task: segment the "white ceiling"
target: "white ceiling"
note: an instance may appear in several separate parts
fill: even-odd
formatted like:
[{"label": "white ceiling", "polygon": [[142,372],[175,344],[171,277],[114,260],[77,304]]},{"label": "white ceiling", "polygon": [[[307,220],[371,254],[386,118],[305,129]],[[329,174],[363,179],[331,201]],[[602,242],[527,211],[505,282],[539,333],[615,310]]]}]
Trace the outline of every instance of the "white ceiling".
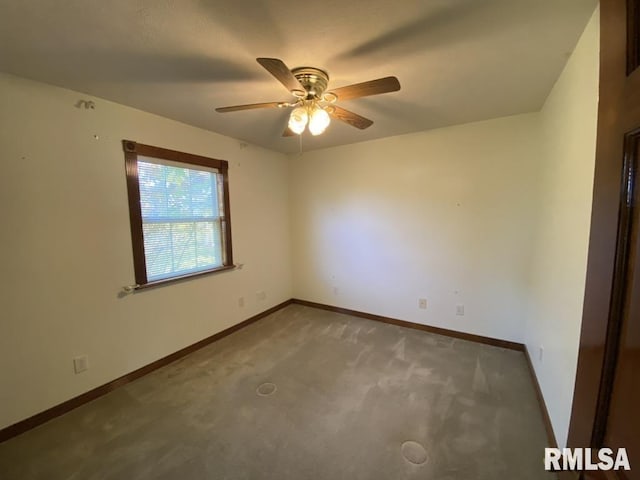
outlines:
[{"label": "white ceiling", "polygon": [[298,137],[282,138],[287,111],[262,109],[221,114],[214,111],[215,107],[246,103],[291,100],[288,91],[254,60],[258,57],[279,57],[290,67],[313,66],[328,70],[333,88],[391,75],[397,76],[403,88],[399,92],[345,101],[338,104],[376,122],[364,132],[335,120],[321,137],[303,136],[303,149],[309,150],[508,115],[539,110],[597,4],[597,0],[371,0],[303,2],[288,0],[0,0],[0,71],[58,85],[131,106],[275,150],[292,153],[300,148]]}]

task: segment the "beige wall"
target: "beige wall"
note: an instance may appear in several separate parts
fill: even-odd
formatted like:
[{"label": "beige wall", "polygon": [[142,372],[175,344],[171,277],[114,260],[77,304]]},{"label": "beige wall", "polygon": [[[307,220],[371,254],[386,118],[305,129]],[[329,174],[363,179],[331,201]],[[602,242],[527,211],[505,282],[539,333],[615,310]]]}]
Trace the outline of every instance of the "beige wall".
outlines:
[{"label": "beige wall", "polygon": [[[0,429],[156,360],[294,296],[300,298],[456,330],[527,343],[529,347],[560,444],[564,444],[570,411],[583,295],[593,169],[597,88],[598,16],[596,12],[542,111],[295,155],[289,157],[127,107],[96,99],[96,110],[75,109],[74,104],[86,95],[0,74],[0,152],[4,166],[0,191],[2,266],[0,337]],[[120,287],[134,282],[123,155],[120,144],[122,138],[229,160],[234,257],[245,268],[121,297]],[[87,353],[91,369],[75,376],[71,357]],[[418,309],[418,298],[427,298],[427,310]],[[265,302],[255,298],[259,289],[268,293]],[[458,304],[465,306],[465,316],[455,315]],[[238,307],[238,297],[245,297],[245,307]],[[543,360],[539,361],[539,346],[544,346]]]},{"label": "beige wall", "polygon": [[[599,12],[595,12],[541,112],[446,128],[291,156],[291,197],[294,297],[446,328],[526,343],[536,370],[559,444],[564,446],[569,425],[581,321],[588,242],[595,149],[598,86]],[[465,316],[455,316],[455,305],[465,304]],[[428,300],[427,311],[417,308],[420,296]]]},{"label": "beige wall", "polygon": [[[541,112],[543,154],[540,159],[541,175],[535,245],[531,260],[530,314],[526,324],[525,337],[560,446],[565,445],[569,424],[577,358],[583,304],[595,158],[595,149],[599,62],[599,12],[595,11],[575,50],[549,96]],[[541,360],[539,348],[545,349]]]},{"label": "beige wall", "polygon": [[[242,146],[238,141],[97,98],[95,111],[75,108],[74,104],[86,95],[6,75],[0,75],[0,152],[3,167],[0,192],[2,271],[0,338],[0,428],[13,423],[102,384],[219,331],[291,297],[287,161],[284,155],[251,146]],[[230,184],[234,255],[237,263],[245,263],[244,268],[145,291],[119,299],[120,287],[134,282],[123,154],[120,143],[123,138],[230,161]],[[88,354],[91,369],[79,375],[73,374],[72,356]],[[256,291],[265,290],[267,300],[257,301]],[[237,306],[240,295],[246,298],[245,308]]]},{"label": "beige wall", "polygon": [[[535,207],[536,178],[540,154],[538,114],[528,114],[394,137],[291,156],[291,195],[294,295],[299,298],[456,330],[521,342],[527,294],[528,255],[533,229],[531,220]],[[427,298],[427,310],[418,309],[418,298]],[[465,306],[465,316],[455,315],[458,303]]]}]

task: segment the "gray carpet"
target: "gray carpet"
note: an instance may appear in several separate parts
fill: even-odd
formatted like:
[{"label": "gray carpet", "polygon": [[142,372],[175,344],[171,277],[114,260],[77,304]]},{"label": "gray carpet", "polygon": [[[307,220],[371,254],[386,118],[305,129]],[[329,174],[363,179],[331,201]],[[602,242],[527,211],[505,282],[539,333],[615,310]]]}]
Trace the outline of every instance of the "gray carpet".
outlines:
[{"label": "gray carpet", "polygon": [[5,480],[80,480],[193,479],[362,480],[430,479],[445,480],[548,479],[556,477],[543,471],[542,462],[546,436],[532,382],[522,353],[375,322],[293,304],[280,311],[189,356],[52,421],[0,445],[0,479]]}]

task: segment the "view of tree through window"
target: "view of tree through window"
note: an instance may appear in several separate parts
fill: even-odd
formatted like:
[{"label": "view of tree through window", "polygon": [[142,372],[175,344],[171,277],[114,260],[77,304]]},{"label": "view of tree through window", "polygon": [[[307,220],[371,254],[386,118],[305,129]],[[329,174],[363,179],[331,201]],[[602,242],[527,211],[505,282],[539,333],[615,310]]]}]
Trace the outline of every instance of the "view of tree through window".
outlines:
[{"label": "view of tree through window", "polygon": [[150,163],[147,158],[138,160],[138,168],[145,254],[148,280],[151,281],[222,265],[220,217],[218,203],[217,174],[212,172]]},{"label": "view of tree through window", "polygon": [[[142,262],[138,258],[136,264],[136,278],[138,283],[148,283],[218,269],[230,264],[230,248],[224,248],[229,237],[225,230],[229,229],[228,214],[225,210],[224,179],[226,172],[226,162],[197,156],[198,164],[175,161],[176,157],[186,156],[186,160],[193,159],[191,155],[150,147],[156,155],[135,155],[136,169],[128,168],[128,172],[136,172],[134,186],[130,177],[129,187],[139,199],[139,209],[132,210],[132,236],[141,229],[141,239],[134,238],[134,255],[144,252],[144,276],[138,271]],[[139,154],[146,146],[132,143]],[[163,152],[173,153],[164,156],[156,154]],[[132,161],[133,155],[127,155],[127,161]]]}]

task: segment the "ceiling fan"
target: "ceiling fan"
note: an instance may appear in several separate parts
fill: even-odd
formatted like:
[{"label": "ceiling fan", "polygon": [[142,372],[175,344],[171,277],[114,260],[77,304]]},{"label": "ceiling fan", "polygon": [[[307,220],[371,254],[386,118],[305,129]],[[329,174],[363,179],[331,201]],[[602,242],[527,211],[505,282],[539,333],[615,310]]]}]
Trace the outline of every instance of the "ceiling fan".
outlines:
[{"label": "ceiling fan", "polygon": [[288,89],[295,98],[293,102],[271,102],[240,105],[216,108],[217,112],[223,113],[243,110],[263,108],[293,108],[289,117],[288,125],[282,136],[301,135],[307,126],[312,135],[318,135],[324,132],[330,122],[330,117],[340,120],[359,129],[365,129],[372,125],[373,121],[335,105],[336,101],[381,94],[400,90],[400,84],[397,78],[392,76],[351,85],[327,91],[329,76],[326,71],[313,67],[300,67],[290,70],[282,60],[273,58],[256,58],[257,62],[261,65]]}]

